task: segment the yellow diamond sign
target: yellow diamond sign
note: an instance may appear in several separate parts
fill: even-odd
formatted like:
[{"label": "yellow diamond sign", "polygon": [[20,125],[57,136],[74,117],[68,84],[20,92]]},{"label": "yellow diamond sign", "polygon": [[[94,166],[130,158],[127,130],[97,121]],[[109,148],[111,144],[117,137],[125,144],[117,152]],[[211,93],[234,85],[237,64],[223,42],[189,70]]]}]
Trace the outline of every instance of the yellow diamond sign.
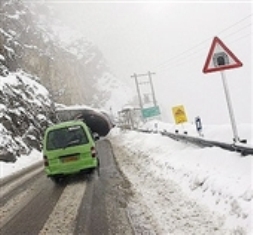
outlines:
[{"label": "yellow diamond sign", "polygon": [[179,105],[181,106],[176,106],[172,108],[173,113],[176,124],[187,122],[187,118],[184,107],[183,105]]}]

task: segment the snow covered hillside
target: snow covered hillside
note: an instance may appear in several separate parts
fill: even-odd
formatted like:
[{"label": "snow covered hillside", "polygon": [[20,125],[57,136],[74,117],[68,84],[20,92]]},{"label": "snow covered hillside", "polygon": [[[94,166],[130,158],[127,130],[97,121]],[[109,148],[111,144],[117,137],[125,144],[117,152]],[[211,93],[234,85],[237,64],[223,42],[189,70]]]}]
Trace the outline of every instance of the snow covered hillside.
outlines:
[{"label": "snow covered hillside", "polygon": [[[67,27],[58,20],[52,8],[50,8],[42,1],[31,1],[7,0],[0,2],[0,12],[1,16],[0,33],[0,73],[3,74],[6,69],[13,71],[20,69],[26,72],[37,76],[41,79],[41,83],[47,88],[56,102],[70,105],[83,104],[98,108],[104,108],[108,110],[112,107],[116,110],[133,98],[133,91],[119,79],[115,77],[108,65],[102,53],[96,45],[90,41],[83,35]],[[120,101],[118,98],[119,91],[121,96]],[[117,100],[115,103],[115,96]]]},{"label": "snow covered hillside", "polygon": [[51,9],[39,1],[31,1],[7,0],[0,2],[0,104],[0,130],[2,134],[0,138],[0,160],[7,161],[15,161],[18,156],[29,153],[33,149],[40,150],[43,131],[55,118],[54,110],[55,102],[67,105],[74,104],[86,105],[97,108],[102,108],[108,112],[112,109],[116,112],[132,98],[132,92],[119,80],[112,74],[99,48],[82,35],[66,27],[56,18]]},{"label": "snow covered hillside", "polygon": [[41,150],[41,141],[44,130],[49,125],[55,120],[54,115],[54,108],[48,92],[42,85],[37,82],[38,78],[32,77],[22,71],[10,73],[6,76],[0,76],[0,130],[1,134],[0,139],[0,160],[8,162],[11,161],[15,162],[20,155],[28,155],[32,149]]}]

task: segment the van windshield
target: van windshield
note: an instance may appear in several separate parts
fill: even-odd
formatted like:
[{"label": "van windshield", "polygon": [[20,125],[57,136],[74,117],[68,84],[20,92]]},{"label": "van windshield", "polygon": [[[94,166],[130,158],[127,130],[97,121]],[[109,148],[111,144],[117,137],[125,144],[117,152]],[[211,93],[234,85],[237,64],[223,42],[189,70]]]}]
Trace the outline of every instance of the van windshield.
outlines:
[{"label": "van windshield", "polygon": [[89,142],[86,134],[83,129],[81,125],[78,125],[74,126],[68,127],[52,130],[48,133],[46,146],[47,150],[53,150],[70,147],[70,146],[74,146],[88,143]]}]

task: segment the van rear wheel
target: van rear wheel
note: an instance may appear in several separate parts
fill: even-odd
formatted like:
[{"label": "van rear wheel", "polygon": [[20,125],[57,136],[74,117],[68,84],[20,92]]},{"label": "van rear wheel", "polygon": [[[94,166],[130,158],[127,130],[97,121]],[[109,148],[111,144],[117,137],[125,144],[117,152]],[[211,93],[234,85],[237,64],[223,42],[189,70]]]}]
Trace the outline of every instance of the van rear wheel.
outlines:
[{"label": "van rear wheel", "polygon": [[51,176],[50,178],[53,182],[57,184],[61,184],[63,182],[63,178],[58,176]]},{"label": "van rear wheel", "polygon": [[100,175],[100,161],[98,157],[97,161],[98,159],[98,163],[96,169],[95,167],[95,171],[99,177]]}]

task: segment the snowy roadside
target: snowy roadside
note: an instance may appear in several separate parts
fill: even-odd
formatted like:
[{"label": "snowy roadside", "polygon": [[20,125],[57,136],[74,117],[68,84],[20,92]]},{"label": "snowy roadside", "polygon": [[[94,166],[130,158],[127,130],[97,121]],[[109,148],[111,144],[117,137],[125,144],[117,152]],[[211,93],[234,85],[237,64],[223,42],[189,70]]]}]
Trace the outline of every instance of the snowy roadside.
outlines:
[{"label": "snowy roadside", "polygon": [[32,149],[31,154],[18,157],[16,162],[14,163],[9,163],[1,162],[0,160],[0,179],[2,179],[13,174],[18,172],[26,168],[43,160],[42,155],[42,153],[34,149],[33,151]]},{"label": "snowy roadside", "polygon": [[[182,221],[188,221],[192,227],[196,222],[202,229],[198,230],[198,234],[215,234],[252,234],[253,229],[251,224],[252,218],[253,203],[252,176],[252,156],[242,157],[237,153],[227,151],[217,148],[207,148],[201,149],[191,145],[186,145],[172,140],[158,134],[147,134],[130,131],[122,131],[115,129],[110,132],[109,138],[117,150],[121,148],[124,154],[119,154],[120,158],[119,161],[124,172],[135,187],[143,196],[143,200],[150,205],[153,205],[151,209],[153,214],[158,220],[163,221],[164,230],[173,234],[191,234],[192,230],[185,230],[186,233],[179,229]],[[166,200],[172,200],[168,195],[167,187],[174,184],[168,182],[174,182],[185,197],[196,202],[199,207],[208,207],[208,212],[203,213],[203,220],[199,217],[191,213],[199,210],[183,199],[181,205],[183,207],[169,209]],[[170,218],[178,210],[182,211],[176,216],[187,217],[183,219],[174,220]],[[174,231],[164,226],[173,220]],[[215,214],[213,219],[209,220],[210,214]],[[196,220],[191,219],[195,217]]]},{"label": "snowy roadside", "polygon": [[[213,214],[207,208],[200,206],[193,200],[187,197],[187,196],[176,183],[169,179],[163,179],[153,174],[150,166],[145,164],[145,153],[139,153],[138,159],[135,159],[135,153],[116,145],[117,143],[113,145],[115,154],[120,167],[132,185],[133,195],[133,199],[130,199],[128,208],[134,224],[140,224],[148,230],[147,234],[172,235],[191,235],[195,234],[202,235],[211,234],[215,235],[228,234],[222,227],[224,219]],[[136,230],[136,234],[143,234],[140,228],[140,233]]]}]

